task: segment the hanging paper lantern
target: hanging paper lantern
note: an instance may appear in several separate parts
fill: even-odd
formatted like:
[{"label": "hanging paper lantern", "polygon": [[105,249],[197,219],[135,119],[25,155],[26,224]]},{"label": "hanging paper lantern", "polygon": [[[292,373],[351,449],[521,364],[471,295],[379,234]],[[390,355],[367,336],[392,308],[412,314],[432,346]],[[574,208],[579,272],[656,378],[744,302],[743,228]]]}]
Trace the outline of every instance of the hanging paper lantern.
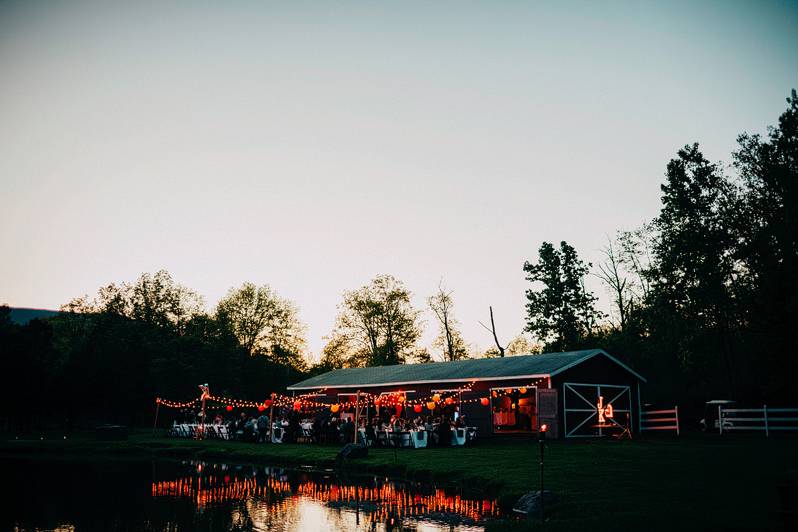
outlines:
[{"label": "hanging paper lantern", "polygon": [[263,412],[265,410],[265,406],[263,405],[258,405],[257,409],[258,409],[259,412]]},{"label": "hanging paper lantern", "polygon": [[522,387],[518,389],[521,394],[526,394],[527,392],[527,388],[525,387]]},{"label": "hanging paper lantern", "polygon": [[266,408],[270,408],[272,405],[272,401],[271,399],[267,399],[264,403],[264,405]]},{"label": "hanging paper lantern", "polygon": [[441,394],[435,393],[432,398],[435,403],[439,402],[441,398],[440,395]]},{"label": "hanging paper lantern", "polygon": [[436,404],[435,402],[429,401],[431,402],[427,402],[426,407],[431,411],[435,410]]},{"label": "hanging paper lantern", "polygon": [[489,400],[487,397],[484,397],[480,399],[480,402],[482,406],[488,406],[490,401]]},{"label": "hanging paper lantern", "polygon": [[300,401],[295,401],[293,404],[293,410],[298,411],[300,411],[302,406]]},{"label": "hanging paper lantern", "polygon": [[445,404],[448,405],[450,405],[454,402],[452,398],[451,397],[447,397],[445,400]]},{"label": "hanging paper lantern", "polygon": [[339,411],[340,407],[338,404],[334,404],[330,406],[330,409],[332,413],[336,413]]},{"label": "hanging paper lantern", "polygon": [[512,393],[513,389],[511,388],[507,388],[506,390],[505,388],[505,393],[509,394]]},{"label": "hanging paper lantern", "polygon": [[423,409],[422,405],[418,404],[416,405],[414,405],[413,409],[415,413],[421,413]]},{"label": "hanging paper lantern", "polygon": [[380,407],[381,405],[381,400],[380,398],[376,398],[374,401],[375,408],[376,407]]},{"label": "hanging paper lantern", "polygon": [[227,405],[225,408],[227,412],[231,412],[233,410],[233,406],[231,405]]},{"label": "hanging paper lantern", "polygon": [[406,399],[407,398],[403,395],[399,395],[397,399],[399,403],[404,403]]},{"label": "hanging paper lantern", "polygon": [[492,397],[495,398],[497,397],[497,393],[496,391],[492,391]]}]

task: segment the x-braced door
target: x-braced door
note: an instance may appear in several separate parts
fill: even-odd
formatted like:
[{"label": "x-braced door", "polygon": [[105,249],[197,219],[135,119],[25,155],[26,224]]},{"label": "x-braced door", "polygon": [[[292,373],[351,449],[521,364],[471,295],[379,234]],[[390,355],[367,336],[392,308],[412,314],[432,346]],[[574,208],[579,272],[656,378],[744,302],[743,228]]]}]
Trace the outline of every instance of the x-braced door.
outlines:
[{"label": "x-braced door", "polygon": [[563,421],[565,438],[602,436],[609,429],[622,429],[632,426],[631,413],[631,397],[630,386],[622,385],[581,383],[563,383]]}]

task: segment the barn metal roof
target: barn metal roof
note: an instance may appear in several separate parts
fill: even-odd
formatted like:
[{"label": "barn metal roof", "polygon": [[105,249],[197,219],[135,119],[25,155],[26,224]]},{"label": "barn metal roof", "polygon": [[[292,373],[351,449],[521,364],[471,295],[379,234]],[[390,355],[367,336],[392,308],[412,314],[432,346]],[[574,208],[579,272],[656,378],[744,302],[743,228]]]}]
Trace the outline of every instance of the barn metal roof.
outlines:
[{"label": "barn metal roof", "polygon": [[529,355],[511,356],[502,358],[474,359],[446,362],[338,369],[305,380],[288,387],[287,390],[302,390],[324,388],[345,388],[469,381],[474,380],[498,380],[514,378],[534,378],[554,376],[595,356],[605,356],[644,382],[644,378],[627,366],[601,349]]}]

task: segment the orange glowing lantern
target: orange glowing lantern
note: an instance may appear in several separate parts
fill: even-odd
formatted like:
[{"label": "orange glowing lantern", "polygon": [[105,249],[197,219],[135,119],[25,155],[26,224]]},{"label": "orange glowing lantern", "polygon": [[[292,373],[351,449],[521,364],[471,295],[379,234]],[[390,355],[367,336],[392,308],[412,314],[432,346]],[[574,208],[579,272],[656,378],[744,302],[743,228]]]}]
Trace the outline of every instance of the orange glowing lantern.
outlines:
[{"label": "orange glowing lantern", "polygon": [[380,398],[376,398],[374,401],[375,408],[376,407],[380,407],[381,405],[381,400]]},{"label": "orange glowing lantern", "polygon": [[497,393],[496,391],[492,391],[492,397],[495,398],[497,397]]},{"label": "orange glowing lantern", "polygon": [[450,405],[454,402],[452,398],[451,397],[447,397],[445,400],[445,404],[448,405]]},{"label": "orange glowing lantern", "polygon": [[339,411],[340,407],[338,404],[334,404],[330,406],[330,409],[332,413],[336,413]]},{"label": "orange glowing lantern", "polygon": [[415,413],[421,413],[423,409],[422,405],[418,404],[416,405],[414,405],[413,409]]},{"label": "orange glowing lantern", "polygon": [[233,410],[233,406],[231,405],[227,405],[225,408],[227,412],[231,412]]},{"label": "orange glowing lantern", "polygon": [[300,411],[302,406],[300,401],[295,401],[293,404],[293,410],[296,411]]},{"label": "orange glowing lantern", "polygon": [[441,394],[435,393],[432,398],[435,403],[439,402],[441,398],[440,395]]},{"label": "orange glowing lantern", "polygon": [[487,397],[484,397],[480,399],[480,402],[482,406],[488,406],[490,401],[489,400]]},{"label": "orange glowing lantern", "polygon": [[272,405],[272,401],[271,399],[267,399],[264,403],[264,405],[266,408],[270,408]]},{"label": "orange glowing lantern", "polygon": [[263,405],[258,405],[257,409],[259,412],[263,412],[265,410],[265,406]]},{"label": "orange glowing lantern", "polygon": [[526,394],[527,392],[527,388],[525,387],[521,387],[519,390],[520,393],[522,394]]},{"label": "orange glowing lantern", "polygon": [[429,401],[431,402],[427,402],[426,407],[431,411],[435,410],[436,404],[435,402]]},{"label": "orange glowing lantern", "polygon": [[404,403],[406,399],[407,398],[403,395],[399,395],[397,399],[399,403]]},{"label": "orange glowing lantern", "polygon": [[511,388],[507,388],[506,390],[505,388],[505,393],[509,394],[512,393],[513,389]]}]

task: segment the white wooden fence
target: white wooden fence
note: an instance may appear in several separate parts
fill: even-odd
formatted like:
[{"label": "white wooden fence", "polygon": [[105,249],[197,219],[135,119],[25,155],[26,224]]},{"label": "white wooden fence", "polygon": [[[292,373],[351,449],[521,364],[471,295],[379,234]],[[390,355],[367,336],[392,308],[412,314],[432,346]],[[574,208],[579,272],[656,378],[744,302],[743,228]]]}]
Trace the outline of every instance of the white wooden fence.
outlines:
[{"label": "white wooden fence", "polygon": [[672,409],[641,411],[640,424],[640,432],[670,430],[675,431],[678,436],[680,432],[679,417],[677,405]]},{"label": "white wooden fence", "polygon": [[744,409],[719,407],[718,414],[718,425],[719,433],[734,431],[764,431],[767,437],[771,431],[798,431],[798,408],[769,408],[765,405],[761,408],[750,408]]}]

